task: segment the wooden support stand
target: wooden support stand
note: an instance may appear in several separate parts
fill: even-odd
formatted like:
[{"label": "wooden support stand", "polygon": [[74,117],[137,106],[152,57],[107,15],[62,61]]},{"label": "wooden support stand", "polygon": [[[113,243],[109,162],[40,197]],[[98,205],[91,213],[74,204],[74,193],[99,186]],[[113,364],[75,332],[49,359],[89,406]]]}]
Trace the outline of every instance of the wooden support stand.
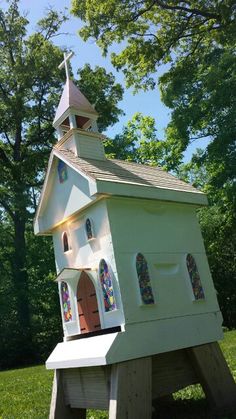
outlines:
[{"label": "wooden support stand", "polygon": [[200,383],[213,410],[218,414],[236,412],[236,386],[218,343],[213,343],[195,347],[128,361],[108,366],[74,368],[55,371],[50,413],[50,419],[68,419],[76,418],[85,419],[88,408],[109,410],[109,419],[150,419],[152,415],[152,404],[156,405],[156,399],[171,397],[172,393],[191,384]]},{"label": "wooden support stand", "polygon": [[86,409],[72,408],[68,405],[66,405],[64,392],[63,385],[63,375],[60,370],[55,370],[54,377],[51,402],[50,410],[49,419],[74,419],[78,418],[82,419],[86,419]]},{"label": "wooden support stand", "polygon": [[111,385],[109,409],[109,419],[142,418],[151,418],[152,412],[152,362],[151,357],[147,358],[137,359],[113,365],[111,372]]},{"label": "wooden support stand", "polygon": [[210,343],[212,344],[203,345],[191,348],[189,351],[190,358],[197,374],[200,382],[208,400],[213,410],[218,413],[225,413],[236,412],[236,386],[225,359],[219,346],[218,343]]}]

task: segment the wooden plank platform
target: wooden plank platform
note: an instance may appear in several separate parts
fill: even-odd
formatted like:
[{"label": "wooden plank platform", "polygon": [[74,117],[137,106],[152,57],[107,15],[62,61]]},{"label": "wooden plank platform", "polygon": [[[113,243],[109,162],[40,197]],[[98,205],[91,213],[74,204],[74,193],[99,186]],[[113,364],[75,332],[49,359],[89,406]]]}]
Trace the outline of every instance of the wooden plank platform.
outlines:
[{"label": "wooden plank platform", "polygon": [[171,394],[191,384],[199,383],[201,384],[212,409],[216,414],[236,412],[236,386],[218,343],[208,344],[157,355],[151,357],[141,358],[106,366],[72,368],[55,371],[50,414],[50,419],[61,419],[86,418],[86,408],[109,410],[109,419],[151,419],[152,405],[158,406],[157,400],[161,398],[171,396]]}]

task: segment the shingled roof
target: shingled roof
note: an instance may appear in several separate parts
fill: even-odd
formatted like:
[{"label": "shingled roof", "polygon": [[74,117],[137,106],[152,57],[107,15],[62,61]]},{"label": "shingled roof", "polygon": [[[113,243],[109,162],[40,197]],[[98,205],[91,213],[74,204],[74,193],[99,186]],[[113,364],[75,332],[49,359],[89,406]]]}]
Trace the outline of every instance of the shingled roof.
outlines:
[{"label": "shingled roof", "polygon": [[89,177],[96,180],[103,180],[111,182],[125,183],[160,188],[203,194],[201,192],[192,186],[192,185],[180,180],[176,177],[165,171],[161,168],[156,166],[155,167],[151,166],[114,159],[98,160],[86,158],[81,158],[75,155],[72,151],[60,148],[61,149],[56,149],[57,155],[61,155],[61,157],[76,169],[81,171]]}]

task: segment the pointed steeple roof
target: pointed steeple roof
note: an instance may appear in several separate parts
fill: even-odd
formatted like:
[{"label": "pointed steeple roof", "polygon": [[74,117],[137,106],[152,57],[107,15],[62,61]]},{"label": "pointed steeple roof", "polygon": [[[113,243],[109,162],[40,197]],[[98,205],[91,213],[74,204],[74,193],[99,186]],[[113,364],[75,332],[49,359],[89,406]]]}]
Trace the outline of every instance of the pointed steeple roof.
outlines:
[{"label": "pointed steeple roof", "polygon": [[65,114],[71,107],[78,114],[94,117],[96,118],[99,115],[87,99],[81,92],[75,84],[69,79],[67,79],[64,88],[56,113],[53,123],[54,126],[58,120]]}]

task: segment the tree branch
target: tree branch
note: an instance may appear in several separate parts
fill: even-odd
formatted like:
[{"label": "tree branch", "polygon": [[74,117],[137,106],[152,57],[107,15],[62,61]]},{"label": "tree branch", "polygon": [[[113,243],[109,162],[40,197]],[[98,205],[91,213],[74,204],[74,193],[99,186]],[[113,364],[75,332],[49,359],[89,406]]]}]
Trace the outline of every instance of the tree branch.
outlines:
[{"label": "tree branch", "polygon": [[144,9],[139,11],[139,13],[135,14],[137,15],[132,16],[132,18],[127,21],[127,23],[130,22],[136,21],[138,18],[147,12],[150,11],[155,4],[156,1],[154,0],[148,7]]},{"label": "tree branch", "polygon": [[5,131],[4,133],[5,137],[7,141],[7,142],[12,149],[14,150],[13,144],[12,144],[8,135]]},{"label": "tree branch", "polygon": [[14,222],[15,219],[15,215],[14,213],[10,207],[7,203],[1,200],[0,199],[0,204],[10,216]]},{"label": "tree branch", "polygon": [[0,85],[0,90],[2,93],[6,101],[7,99],[8,101],[8,96],[5,90],[3,88],[1,83]]},{"label": "tree branch", "polygon": [[220,15],[218,14],[206,11],[196,8],[190,8],[183,6],[174,6],[166,4],[159,0],[154,0],[154,3],[162,8],[162,9],[167,10],[181,11],[204,17],[208,18],[209,19],[214,19],[220,21]]},{"label": "tree branch", "polygon": [[199,36],[199,37],[196,42],[193,48],[193,50],[192,48],[188,54],[187,54],[185,58],[187,59],[194,54],[198,47],[200,43],[204,37]]},{"label": "tree branch", "polygon": [[5,162],[5,166],[9,168],[12,168],[12,164],[4,150],[0,147],[0,161],[1,159],[4,164]]}]

